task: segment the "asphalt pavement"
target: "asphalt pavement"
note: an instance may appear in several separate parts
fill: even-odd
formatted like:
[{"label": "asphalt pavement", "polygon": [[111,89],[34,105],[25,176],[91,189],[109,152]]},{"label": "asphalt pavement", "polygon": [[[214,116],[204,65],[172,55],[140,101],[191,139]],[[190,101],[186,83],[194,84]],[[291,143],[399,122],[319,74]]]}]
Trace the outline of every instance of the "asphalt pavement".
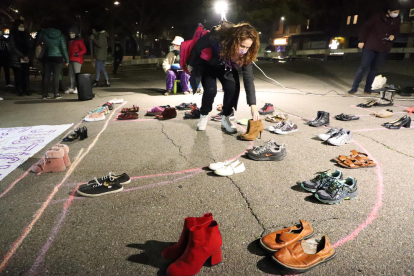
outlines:
[{"label": "asphalt pavement", "polygon": [[[404,116],[406,107],[414,107],[414,98],[395,97],[393,118],[376,118],[368,114],[384,108],[361,109],[354,106],[378,95],[362,95],[362,89],[354,96],[347,96],[359,61],[333,61],[305,60],[286,63],[257,62],[267,75],[285,85],[284,89],[262,75],[258,70],[254,70],[258,107],[271,102],[277,112],[287,113],[291,121],[298,125],[299,131],[288,135],[276,135],[265,130],[261,139],[252,142],[236,140],[236,136],[223,133],[219,122],[210,121],[206,131],[196,131],[197,120],[183,119],[184,111],[179,111],[176,119],[161,121],[145,116],[146,110],[158,105],[177,105],[184,102],[201,103],[201,95],[163,95],[165,73],[161,69],[153,70],[123,66],[117,75],[111,75],[111,87],[94,88],[96,96],[93,100],[80,102],[75,95],[64,94],[60,100],[40,100],[40,78],[31,78],[34,95],[19,97],[6,90],[3,78],[0,83],[0,128],[42,125],[74,124],[87,127],[89,139],[67,143],[73,167],[63,173],[24,174],[43,155],[45,150],[63,138],[64,133],[3,179],[0,186],[0,275],[163,275],[171,262],[160,257],[162,249],[179,239],[185,216],[199,216],[211,212],[218,223],[223,240],[223,261],[212,267],[207,262],[198,275],[270,275],[290,274],[273,261],[270,254],[260,247],[258,239],[267,233],[297,224],[300,218],[311,223],[318,238],[326,234],[337,251],[336,258],[309,271],[306,275],[414,275],[414,251],[412,246],[414,223],[414,142],[414,126],[397,130],[384,129],[380,124]],[[346,177],[351,176],[358,180],[359,198],[336,205],[321,204],[311,194],[304,191],[297,183],[314,177],[317,171],[341,169]],[[93,198],[77,196],[74,192],[80,184],[109,173],[127,173],[133,180],[119,193]],[[331,127],[353,130],[354,142],[340,147],[328,145],[315,138],[318,134],[327,132],[327,128],[311,128],[305,121],[314,118],[319,109],[331,113]],[[253,161],[243,154],[247,148],[261,144],[270,139],[287,144],[287,156],[280,162]],[[389,61],[383,67],[381,73],[388,78],[388,82],[401,87],[414,86],[414,63],[410,61]],[[342,169],[331,160],[339,155],[349,155],[352,149],[368,153],[378,164],[376,168]],[[217,177],[205,167],[212,163],[237,157],[245,163],[246,171],[229,177]],[[82,122],[87,112],[114,98],[123,98],[125,105],[118,104],[103,122]],[[134,121],[115,121],[121,107],[140,106],[139,119]],[[242,90],[235,120],[251,116]],[[336,121],[333,117],[341,113],[360,115],[360,120],[347,122]],[[218,92],[214,105],[222,103],[223,93]],[[271,125],[263,119],[265,128]],[[212,116],[219,112],[213,109]]]}]

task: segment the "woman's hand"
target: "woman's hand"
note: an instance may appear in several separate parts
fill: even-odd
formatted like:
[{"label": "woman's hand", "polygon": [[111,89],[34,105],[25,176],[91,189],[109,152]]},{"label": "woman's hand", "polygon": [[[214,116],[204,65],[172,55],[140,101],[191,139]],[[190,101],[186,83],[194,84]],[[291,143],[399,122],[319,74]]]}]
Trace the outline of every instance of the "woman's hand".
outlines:
[{"label": "woman's hand", "polygon": [[257,112],[257,108],[256,105],[251,105],[251,113],[254,121],[256,121],[260,120],[260,115],[258,111]]},{"label": "woman's hand", "polygon": [[394,35],[390,35],[389,38],[390,41],[393,41],[395,39]]},{"label": "woman's hand", "polygon": [[189,73],[190,71],[190,74],[193,69],[193,67],[189,65],[187,65],[187,69]]}]

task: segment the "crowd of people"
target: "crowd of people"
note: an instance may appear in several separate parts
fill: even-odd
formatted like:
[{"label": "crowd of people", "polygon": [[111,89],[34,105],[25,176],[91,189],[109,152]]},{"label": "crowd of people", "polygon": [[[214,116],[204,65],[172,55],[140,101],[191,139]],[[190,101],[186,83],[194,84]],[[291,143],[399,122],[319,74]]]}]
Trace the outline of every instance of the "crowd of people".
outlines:
[{"label": "crowd of people", "polygon": [[[83,38],[81,38],[79,29],[76,25],[65,31],[59,30],[57,22],[51,20],[42,23],[42,29],[38,31],[36,37],[32,37],[26,28],[24,21],[20,20],[15,20],[12,25],[8,39],[4,35],[4,31],[0,29],[0,69],[3,68],[6,80],[6,84],[7,88],[15,88],[15,91],[18,96],[31,95],[29,72],[31,67],[41,69],[42,81],[42,99],[50,99],[52,93],[54,99],[58,99],[62,97],[60,92],[64,92],[68,94],[77,94],[76,75],[81,73],[82,67],[84,61],[83,56],[88,52]],[[94,86],[98,86],[100,77],[100,72],[103,72],[105,79],[103,86],[110,87],[109,78],[105,66],[108,53],[108,33],[97,25],[92,31],[93,34],[89,37],[93,45],[91,50],[94,54],[96,75]],[[121,46],[116,45],[114,60],[114,75],[123,59],[123,51]],[[68,89],[64,89],[62,83],[63,67],[67,67],[70,83]],[[10,80],[10,69],[13,69],[14,81],[14,86]]]}]

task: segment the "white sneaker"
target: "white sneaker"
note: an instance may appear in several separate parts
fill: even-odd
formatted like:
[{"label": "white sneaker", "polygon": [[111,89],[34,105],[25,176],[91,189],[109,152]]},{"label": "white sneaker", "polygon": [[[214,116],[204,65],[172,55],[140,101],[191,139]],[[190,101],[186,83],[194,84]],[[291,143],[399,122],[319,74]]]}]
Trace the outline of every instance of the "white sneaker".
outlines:
[{"label": "white sneaker", "polygon": [[114,104],[118,104],[123,103],[123,98],[119,99],[113,98],[115,99],[110,100],[109,102]]},{"label": "white sneaker", "polygon": [[200,115],[200,117],[199,121],[197,125],[197,130],[200,131],[205,131],[207,126],[208,120],[208,115]]},{"label": "white sneaker", "polygon": [[5,87],[10,88],[14,88],[15,86],[11,84],[9,84]]},{"label": "white sneaker", "polygon": [[77,88],[75,88],[72,93],[74,94],[78,94]]},{"label": "white sneaker", "polygon": [[327,142],[333,145],[338,146],[350,143],[352,142],[353,134],[351,131],[342,130],[328,140]]},{"label": "white sneaker", "polygon": [[236,127],[232,125],[232,123],[230,121],[230,116],[226,116],[222,115],[222,118],[221,127],[225,129],[227,132],[232,133],[236,133],[237,131]]},{"label": "white sneaker", "polygon": [[3,100],[2,96],[1,98],[0,96],[0,100]]},{"label": "white sneaker", "polygon": [[283,121],[278,122],[277,124],[273,126],[269,126],[268,129],[270,132],[274,132],[275,130],[280,129],[283,125]]},{"label": "white sneaker", "polygon": [[319,134],[318,137],[320,140],[325,141],[327,140],[340,131],[341,131],[345,130],[342,128],[338,130],[338,129],[331,128],[329,131],[324,134]]},{"label": "white sneaker", "polygon": [[63,93],[68,94],[74,93],[73,92],[74,90],[70,88],[68,89]]},{"label": "white sneaker", "polygon": [[228,160],[224,162],[213,163],[209,165],[209,169],[213,171],[217,171],[216,170],[224,168],[226,166],[227,166],[232,163],[238,161],[237,159],[233,160]]},{"label": "white sneaker", "polygon": [[237,161],[231,163],[226,166],[215,171],[213,172],[216,174],[222,176],[229,176],[235,174],[240,173],[245,171],[245,168],[244,163],[238,160],[235,160]]}]

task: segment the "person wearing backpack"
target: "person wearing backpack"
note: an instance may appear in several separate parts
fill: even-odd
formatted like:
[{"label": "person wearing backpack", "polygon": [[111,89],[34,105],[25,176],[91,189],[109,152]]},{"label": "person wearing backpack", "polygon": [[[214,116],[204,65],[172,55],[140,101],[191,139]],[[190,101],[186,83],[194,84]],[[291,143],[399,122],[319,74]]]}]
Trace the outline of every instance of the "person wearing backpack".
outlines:
[{"label": "person wearing backpack", "polygon": [[184,95],[188,95],[190,90],[188,86],[189,82],[190,75],[183,71],[180,65],[180,49],[181,43],[185,41],[181,36],[176,36],[172,42],[172,51],[168,53],[162,65],[163,69],[167,75],[166,78],[166,91],[164,95],[169,95],[173,90],[174,83],[176,79],[180,79],[180,84]]},{"label": "person wearing backpack", "polygon": [[[197,126],[197,130],[204,131],[207,125],[209,112],[212,110],[214,99],[217,93],[217,78],[221,82],[224,92],[222,115],[222,127],[229,133],[236,133],[237,131],[230,121],[230,116],[234,108],[236,111],[240,90],[239,71],[242,71],[244,85],[246,92],[247,103],[249,104],[254,121],[258,121],[260,118],[256,105],[256,99],[252,64],[256,59],[259,47],[259,36],[256,30],[248,23],[243,23],[236,25],[229,22],[223,22],[219,27],[215,27],[212,31],[199,39],[192,50],[188,63],[187,69],[191,72],[196,65],[202,67],[202,83],[204,90],[200,111],[201,115]],[[202,50],[207,48],[212,48],[212,58],[208,61],[200,58]]]},{"label": "person wearing backpack", "polygon": [[84,42],[84,40],[80,38],[79,29],[75,25],[69,29],[69,34],[70,40],[68,45],[69,53],[69,61],[70,59],[68,71],[69,70],[70,85],[69,89],[64,92],[67,94],[77,94],[76,80],[75,76],[80,73],[83,63],[83,55],[86,54],[86,48]]},{"label": "person wearing backpack", "polygon": [[59,78],[62,68],[64,61],[66,66],[70,65],[69,64],[69,58],[65,38],[60,30],[54,28],[57,26],[57,22],[50,21],[45,24],[46,29],[41,33],[40,32],[38,41],[43,43],[43,47],[42,51],[44,51],[42,58],[44,74],[43,75],[43,92],[42,99],[50,99],[49,94],[51,77],[53,72],[52,85],[54,95],[54,99],[58,99],[63,97],[58,93],[59,87]]}]

